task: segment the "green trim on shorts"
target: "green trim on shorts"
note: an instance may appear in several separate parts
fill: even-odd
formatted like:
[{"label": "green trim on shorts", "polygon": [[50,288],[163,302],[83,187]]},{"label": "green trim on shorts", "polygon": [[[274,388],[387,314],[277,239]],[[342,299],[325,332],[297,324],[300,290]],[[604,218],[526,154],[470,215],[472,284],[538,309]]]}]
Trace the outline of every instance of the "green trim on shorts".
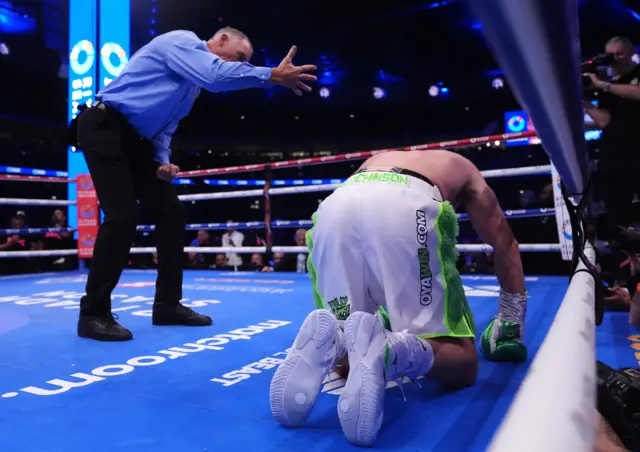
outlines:
[{"label": "green trim on shorts", "polygon": [[385,306],[378,306],[377,311],[381,320],[384,329],[389,330],[387,331],[392,331],[388,310]]},{"label": "green trim on shorts", "polygon": [[472,312],[467,301],[460,275],[457,269],[456,264],[459,254],[456,248],[456,241],[459,231],[457,217],[452,205],[447,201],[440,204],[438,215],[435,221],[435,226],[439,239],[438,256],[441,267],[442,277],[444,288],[444,323],[450,333],[441,334],[420,335],[419,338],[426,338],[443,336],[454,337],[475,337],[476,329]]},{"label": "green trim on shorts", "polygon": [[308,230],[305,235],[307,248],[308,248],[307,268],[310,279],[312,283],[313,299],[316,309],[325,309],[325,304],[323,298],[318,289],[317,272],[312,260],[313,250],[313,243],[312,232],[317,222],[317,212],[312,215],[313,227]]}]

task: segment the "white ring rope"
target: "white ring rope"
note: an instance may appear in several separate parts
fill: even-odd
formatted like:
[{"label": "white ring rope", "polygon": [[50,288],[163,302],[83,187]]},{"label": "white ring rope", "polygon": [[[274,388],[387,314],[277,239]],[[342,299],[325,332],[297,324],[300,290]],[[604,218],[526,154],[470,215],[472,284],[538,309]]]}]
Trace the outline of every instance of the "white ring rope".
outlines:
[{"label": "white ring rope", "polygon": [[[266,247],[184,247],[184,253],[210,254],[227,253],[245,254],[258,253],[266,253]],[[29,257],[58,256],[77,255],[78,251],[74,249],[68,249],[66,250],[16,251],[8,251],[0,252],[0,258],[9,257]],[[556,252],[560,251],[560,244],[546,244],[519,244],[520,251],[525,252]],[[456,246],[458,251],[463,252],[492,252],[492,247],[486,244],[460,244]],[[309,249],[305,246],[273,246],[271,252],[278,253],[307,253]],[[146,254],[156,252],[156,247],[132,247],[129,254]]]},{"label": "white ring rope", "polygon": [[[261,188],[251,190],[241,190],[226,192],[205,193],[186,195],[180,195],[178,198],[182,201],[194,201],[264,196],[264,192]],[[550,174],[551,170],[551,165],[536,166],[483,171],[482,173],[485,178],[495,178]],[[338,188],[342,184],[326,184],[324,185],[317,185],[271,188],[269,192],[270,195],[278,195],[332,191]],[[0,205],[49,206],[56,206],[75,205],[77,201],[59,200],[27,199],[18,198],[0,198]]]},{"label": "white ring rope", "polygon": [[[241,190],[226,192],[205,193],[188,195],[179,195],[180,201],[196,201],[220,199],[248,197],[259,197],[264,195],[263,189],[253,189],[251,190]],[[533,175],[541,175],[550,174],[551,170],[551,165],[543,165],[539,166],[525,167],[485,171],[481,172],[486,179],[492,178],[513,177]],[[316,185],[285,187],[272,188],[268,190],[270,195],[278,195],[308,193],[318,192],[333,191],[343,184],[325,184],[323,185]]]},{"label": "white ring rope", "polygon": [[13,205],[36,206],[62,206],[75,205],[77,201],[59,200],[31,199],[15,198],[0,198],[0,205]]},{"label": "white ring rope", "polygon": [[78,255],[78,249],[62,249],[60,250],[40,250],[18,251],[6,251],[0,252],[0,258],[25,257],[35,257],[58,256],[73,256]]}]

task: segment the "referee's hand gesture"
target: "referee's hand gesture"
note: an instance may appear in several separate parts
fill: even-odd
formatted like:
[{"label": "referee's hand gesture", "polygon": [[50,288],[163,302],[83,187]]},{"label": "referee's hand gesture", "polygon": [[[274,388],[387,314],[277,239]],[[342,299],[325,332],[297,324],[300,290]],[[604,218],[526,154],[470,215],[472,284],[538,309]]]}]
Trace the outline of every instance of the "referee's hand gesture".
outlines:
[{"label": "referee's hand gesture", "polygon": [[318,70],[315,65],[294,66],[293,59],[297,51],[297,47],[293,45],[288,54],[277,67],[272,69],[271,82],[282,86],[291,89],[296,95],[301,96],[304,92],[311,92],[312,88],[303,82],[308,81],[317,81],[317,76],[307,73]]}]

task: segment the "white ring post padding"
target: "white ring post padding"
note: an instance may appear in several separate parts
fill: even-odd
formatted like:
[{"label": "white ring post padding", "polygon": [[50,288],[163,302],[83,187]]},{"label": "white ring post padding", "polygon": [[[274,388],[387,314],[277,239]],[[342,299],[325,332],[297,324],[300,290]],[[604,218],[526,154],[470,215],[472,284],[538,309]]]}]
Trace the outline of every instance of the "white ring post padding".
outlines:
[{"label": "white ring post padding", "polygon": [[[508,412],[494,437],[488,450],[492,452],[550,452],[589,451],[593,450],[595,435],[596,378],[595,353],[595,283],[593,277],[585,271],[586,266],[580,261],[556,316]],[[584,253],[591,263],[595,264],[595,249],[587,242]]]},{"label": "white ring post padding", "polygon": [[[250,190],[241,190],[225,192],[205,193],[200,194],[182,195],[178,197],[181,201],[193,201],[250,197],[258,197],[263,196],[264,192],[262,189],[254,189]],[[551,174],[551,165],[543,165],[539,166],[525,167],[485,171],[482,173],[485,178],[495,178]],[[332,191],[343,185],[341,184],[327,184],[323,185],[316,185],[285,187],[272,188],[268,191],[270,195],[280,195]]]},{"label": "white ring post padding", "polygon": [[53,200],[31,199],[9,198],[0,198],[0,205],[13,205],[36,206],[46,205],[49,206],[58,206],[75,205],[77,201],[59,200]]}]

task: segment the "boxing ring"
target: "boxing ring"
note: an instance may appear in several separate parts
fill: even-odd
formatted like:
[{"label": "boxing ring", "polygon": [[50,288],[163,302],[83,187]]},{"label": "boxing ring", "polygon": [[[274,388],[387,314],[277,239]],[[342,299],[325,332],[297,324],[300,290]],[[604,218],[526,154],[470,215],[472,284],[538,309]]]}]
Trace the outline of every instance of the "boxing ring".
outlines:
[{"label": "boxing ring", "polygon": [[[3,435],[10,450],[83,450],[88,437],[104,437],[104,450],[298,450],[302,448],[314,451],[355,449],[344,441],[334,408],[344,382],[334,373],[324,381],[321,398],[306,428],[285,431],[272,420],[268,404],[269,380],[312,306],[311,286],[306,274],[199,270],[185,270],[183,303],[215,318],[211,328],[152,327],[150,322],[155,270],[126,270],[113,296],[113,312],[133,331],[134,341],[117,345],[82,340],[75,336],[75,325],[86,278],[85,271],[5,277],[0,280],[0,332],[5,350],[0,359],[0,408],[10,433]],[[576,284],[569,285],[566,277],[526,276],[529,300],[526,340],[531,356],[523,365],[491,363],[482,359],[477,384],[453,394],[427,381],[418,389],[406,385],[408,403],[403,400],[399,389],[389,384],[384,427],[375,448],[453,451],[485,450],[512,423],[530,425],[532,413],[550,415],[538,402],[541,393],[557,386],[558,369],[584,357],[558,354],[556,343],[566,350],[577,350],[571,341],[583,338],[566,332],[584,332],[585,325],[576,317],[576,307],[566,302],[576,296]],[[272,172],[281,168],[363,159],[388,149],[301,160],[183,172],[179,177],[190,178],[265,170],[265,185],[260,189],[180,195],[181,201],[213,201],[226,198],[263,197],[265,204],[264,222],[189,224],[187,230],[252,229],[264,227],[267,246],[231,248],[219,247],[184,247],[185,253],[305,253],[306,247],[270,246],[271,229],[309,227],[310,220],[271,221],[269,206],[281,196],[312,192],[329,193],[340,184],[272,187]],[[488,323],[497,310],[499,287],[495,276],[463,276],[465,290],[479,329]],[[440,148],[456,148],[534,136],[529,132],[434,143],[403,149],[409,152]],[[551,165],[484,171],[489,183],[495,178],[526,176],[550,177]],[[0,258],[78,255],[79,249],[0,252]],[[620,343],[619,333],[612,330],[603,347],[610,363],[628,364],[633,355],[611,347],[611,338]],[[1,198],[0,204],[51,207],[71,205],[71,201]],[[559,216],[555,208],[506,211],[506,218]],[[3,174],[0,179],[19,182],[78,182],[63,178]],[[32,228],[23,230],[0,230],[3,235],[77,232],[75,228]],[[561,252],[561,243],[520,244],[522,252]],[[460,252],[491,251],[486,244],[458,245]],[[155,248],[132,248],[131,254],[152,253]],[[36,425],[43,434],[41,440],[27,433]],[[187,433],[192,439],[171,435],[172,428]],[[153,225],[139,225],[138,231],[153,231]],[[529,413],[518,413],[522,404]],[[530,400],[532,390],[538,400]]]},{"label": "boxing ring", "polygon": [[[0,360],[0,420],[3,426],[2,445],[6,450],[183,451],[359,450],[347,444],[341,432],[335,406],[344,381],[332,374],[323,382],[323,394],[304,429],[286,430],[272,420],[268,403],[269,381],[312,306],[311,286],[305,274],[219,271],[185,271],[183,303],[213,317],[215,325],[206,328],[152,327],[150,320],[155,271],[127,270],[113,295],[113,310],[134,333],[134,341],[119,344],[84,341],[75,336],[75,324],[86,277],[84,272],[15,276],[0,279],[0,336],[4,345]],[[523,364],[492,363],[481,359],[476,385],[451,393],[423,379],[421,389],[406,385],[407,403],[397,387],[390,383],[385,403],[385,419],[376,448],[391,450],[445,451],[584,451],[592,449],[595,429],[595,353],[614,367],[637,365],[640,335],[633,335],[617,313],[609,313],[595,335],[594,280],[581,261],[569,283],[568,277],[525,277],[529,296],[526,340],[530,358]],[[484,172],[486,178],[549,174],[556,169],[571,194],[582,194],[588,183],[579,103],[576,5],[569,0],[476,0],[471,3],[516,94],[534,120],[539,135],[555,166],[508,169]],[[264,197],[266,210],[264,222],[234,223],[235,229],[265,227],[266,246],[234,248],[212,247],[185,247],[185,253],[301,253],[305,247],[272,247],[271,228],[309,226],[307,220],[271,222],[270,207],[274,196],[332,191],[337,184],[272,188],[272,172],[280,168],[362,159],[385,150],[269,164],[186,172],[179,177],[195,177],[265,170],[265,186],[261,189],[179,196],[182,201],[209,201],[233,197]],[[499,287],[494,276],[464,276],[465,291],[480,330],[497,310]],[[410,151],[457,147],[534,135],[524,133],[429,144],[404,149]],[[0,258],[78,255],[78,249],[66,250],[0,252]],[[69,201],[0,198],[0,204],[51,206],[71,205]],[[520,245],[521,252],[563,252],[563,243]],[[67,183],[76,181],[34,175],[1,177],[6,180]],[[550,215],[564,221],[559,209],[507,212],[508,217]],[[227,224],[189,224],[189,230],[229,228]],[[4,235],[48,232],[49,227],[22,231],[2,230]],[[459,245],[461,252],[491,250],[485,245]],[[583,250],[587,260],[595,261],[595,250],[587,242]],[[154,248],[132,248],[131,253],[150,253]],[[153,225],[144,225],[138,230],[153,231]],[[76,231],[67,227],[53,232]]]}]

